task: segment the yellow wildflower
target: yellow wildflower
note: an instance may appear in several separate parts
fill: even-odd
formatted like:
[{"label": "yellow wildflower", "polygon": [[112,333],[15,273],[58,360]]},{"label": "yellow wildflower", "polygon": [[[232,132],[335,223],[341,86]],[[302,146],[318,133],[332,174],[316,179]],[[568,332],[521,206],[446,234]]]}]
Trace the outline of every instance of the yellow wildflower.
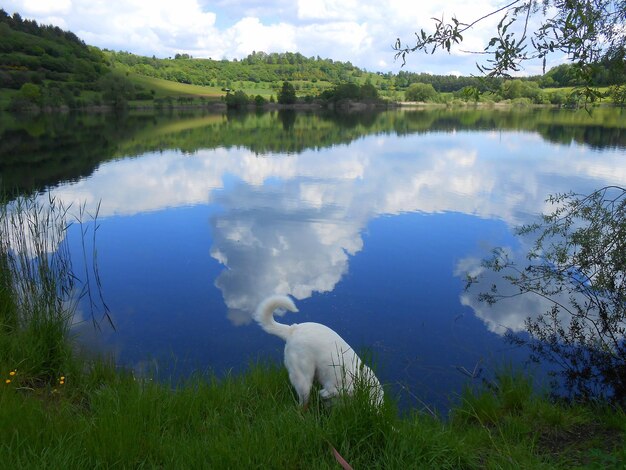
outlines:
[{"label": "yellow wildflower", "polygon": [[6,379],[5,382],[6,384],[10,384],[11,382],[11,380],[10,379]]},{"label": "yellow wildflower", "polygon": [[16,370],[14,370],[10,372],[9,375],[12,376],[16,375]]}]

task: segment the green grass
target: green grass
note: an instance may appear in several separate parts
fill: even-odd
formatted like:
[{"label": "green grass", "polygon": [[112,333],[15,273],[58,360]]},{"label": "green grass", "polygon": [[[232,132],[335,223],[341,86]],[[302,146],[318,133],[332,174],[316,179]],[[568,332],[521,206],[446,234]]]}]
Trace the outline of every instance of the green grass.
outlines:
[{"label": "green grass", "polygon": [[465,394],[463,402],[447,421],[416,413],[399,417],[391,399],[378,412],[361,400],[347,400],[328,409],[315,399],[306,413],[299,410],[286,373],[282,367],[261,364],[251,365],[246,374],[218,379],[210,375],[192,378],[175,386],[137,379],[104,363],[99,363],[90,371],[67,377],[64,384],[32,390],[6,383],[0,389],[0,458],[15,468],[84,468],[107,467],[136,468],[339,468],[332,452],[333,448],[355,468],[609,468],[626,459],[624,434],[626,417],[620,410],[559,405],[525,392],[513,392],[516,386],[529,391],[528,383],[519,377],[507,378],[511,388],[504,387],[498,392],[484,391]]},{"label": "green grass", "polygon": [[[626,459],[626,416],[623,410],[600,406],[577,406],[554,403],[535,393],[529,379],[506,370],[488,387],[465,391],[460,405],[445,419],[415,412],[399,413],[389,391],[380,410],[369,405],[367,390],[358,390],[352,398],[343,399],[328,407],[313,393],[310,409],[301,411],[283,366],[252,363],[246,373],[218,378],[208,372],[171,385],[137,377],[104,360],[89,360],[73,352],[68,326],[72,311],[64,300],[66,281],[74,277],[61,240],[54,238],[67,230],[67,210],[53,202],[51,210],[30,199],[20,205],[15,216],[5,204],[0,212],[0,366],[0,461],[11,468],[340,468],[333,450],[355,468],[464,468],[618,468]],[[61,246],[60,257],[39,258],[53,246]]]},{"label": "green grass", "polygon": [[194,97],[218,98],[226,94],[220,88],[186,84],[182,83],[145,76],[133,73],[129,73],[127,77],[130,81],[143,87],[148,90],[155,90],[155,98],[162,98],[169,97],[176,98],[181,96]]},{"label": "green grass", "polygon": [[[548,87],[541,89],[545,92],[563,92],[569,94],[578,89],[579,88],[571,86],[569,87]],[[591,87],[598,91],[604,93],[608,92],[610,88],[608,87]]]},{"label": "green grass", "polygon": [[[126,76],[131,82],[142,87],[147,90],[154,90],[155,94],[155,98],[174,98],[185,97],[214,99],[225,96],[226,92],[222,91],[222,87],[203,86],[180,83],[173,81],[150,77],[131,72]],[[235,81],[230,87],[231,90],[240,90],[251,96],[259,95],[267,99],[273,96],[276,98],[277,90],[273,89],[270,82]],[[297,89],[297,96],[304,96],[310,93],[317,95],[325,89],[332,88],[333,83],[321,81],[314,83],[304,80],[297,80],[292,82]]]}]

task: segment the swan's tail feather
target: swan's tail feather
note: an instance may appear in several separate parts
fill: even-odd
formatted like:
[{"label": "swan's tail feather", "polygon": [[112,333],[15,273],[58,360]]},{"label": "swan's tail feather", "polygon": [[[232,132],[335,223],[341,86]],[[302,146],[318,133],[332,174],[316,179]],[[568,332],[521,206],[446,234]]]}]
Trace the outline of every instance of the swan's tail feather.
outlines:
[{"label": "swan's tail feather", "polygon": [[274,295],[267,298],[260,303],[254,314],[254,318],[267,333],[273,334],[285,340],[289,337],[291,330],[290,326],[279,323],[274,320],[274,311],[278,309],[285,309],[294,312],[298,311],[294,303],[289,297],[282,295]]}]

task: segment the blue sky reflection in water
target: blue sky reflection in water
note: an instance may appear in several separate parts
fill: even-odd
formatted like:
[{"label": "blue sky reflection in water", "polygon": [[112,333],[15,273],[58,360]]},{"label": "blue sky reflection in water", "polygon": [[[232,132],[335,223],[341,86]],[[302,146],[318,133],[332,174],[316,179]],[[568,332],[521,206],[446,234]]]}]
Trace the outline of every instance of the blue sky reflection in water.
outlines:
[{"label": "blue sky reflection in water", "polygon": [[547,142],[535,133],[508,131],[462,131],[404,135],[381,134],[362,137],[349,144],[291,154],[256,154],[242,147],[198,150],[190,155],[170,150],[104,163],[88,178],[57,187],[52,193],[66,201],[101,202],[98,237],[99,266],[105,296],[118,331],[93,332],[89,323],[79,328],[86,344],[114,354],[120,364],[135,368],[138,373],[158,371],[160,378],[211,368],[219,374],[231,369],[239,372],[259,356],[281,360],[283,344],[250,321],[251,312],[262,298],[277,291],[295,296],[300,313],[284,316],[284,322],[318,321],[332,327],[357,349],[369,348],[377,361],[380,380],[403,394],[404,403],[420,407],[411,394],[427,403],[445,407],[446,397],[459,391],[468,378],[458,370],[472,371],[479,364],[489,370],[507,361],[519,364],[527,355],[505,344],[500,336],[507,327],[519,331],[527,314],[540,313],[543,306],[531,298],[487,308],[463,291],[463,272],[478,269],[478,262],[493,246],[505,246],[521,254],[528,247],[511,235],[511,227],[528,222],[549,207],[544,201],[548,194],[572,190],[583,192],[626,181],[626,159],[623,149],[597,151],[579,144],[560,145]]}]

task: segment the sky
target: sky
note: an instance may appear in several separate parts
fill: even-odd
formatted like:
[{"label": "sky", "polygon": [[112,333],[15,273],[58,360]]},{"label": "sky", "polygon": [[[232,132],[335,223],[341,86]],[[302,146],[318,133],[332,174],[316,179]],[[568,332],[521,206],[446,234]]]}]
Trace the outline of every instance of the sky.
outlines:
[{"label": "sky", "polygon": [[[419,2],[414,0],[121,0],[0,0],[0,7],[10,14],[17,12],[24,18],[33,19],[42,24],[52,24],[73,32],[89,45],[161,58],[172,57],[177,53],[187,53],[196,58],[241,59],[254,51],[273,52],[298,52],[308,57],[316,56],[350,62],[359,68],[374,72],[398,72],[402,70],[435,74],[478,75],[475,51],[482,51],[495,32],[500,16],[494,16],[479,23],[465,38],[463,45],[450,53],[442,52],[431,55],[417,53],[411,54],[403,68],[401,59],[395,60],[392,46],[399,37],[403,43],[411,44],[416,32],[423,28],[429,31],[433,26],[433,17],[449,19],[453,16],[464,22],[469,23],[503,5],[501,1],[491,0]],[[540,73],[539,63],[525,68],[523,75]]]}]

